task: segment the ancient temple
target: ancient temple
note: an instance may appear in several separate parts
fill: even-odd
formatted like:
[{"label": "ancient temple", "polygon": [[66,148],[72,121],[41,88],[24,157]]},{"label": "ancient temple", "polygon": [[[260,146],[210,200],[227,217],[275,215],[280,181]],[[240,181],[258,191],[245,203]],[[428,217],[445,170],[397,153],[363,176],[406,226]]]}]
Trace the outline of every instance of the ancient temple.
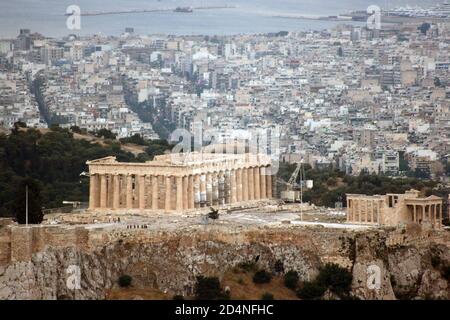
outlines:
[{"label": "ancient temple", "polygon": [[347,194],[347,222],[361,224],[395,226],[410,223],[425,224],[439,229],[442,225],[443,203],[443,199],[435,196],[424,197],[420,197],[420,192],[416,190],[410,190],[402,194],[395,194],[377,195],[371,196],[359,194]]},{"label": "ancient temple", "polygon": [[206,153],[188,153],[184,154],[171,154],[156,156],[154,160],[143,163],[128,163],[118,162],[115,157],[109,157],[88,161],[90,180],[90,187],[89,210],[94,211],[106,211],[110,210],[127,212],[132,210],[141,211],[147,211],[182,212],[210,206],[221,206],[237,204],[242,202],[255,201],[272,198],[272,193],[274,181],[273,177],[270,157],[264,154],[228,154]]}]

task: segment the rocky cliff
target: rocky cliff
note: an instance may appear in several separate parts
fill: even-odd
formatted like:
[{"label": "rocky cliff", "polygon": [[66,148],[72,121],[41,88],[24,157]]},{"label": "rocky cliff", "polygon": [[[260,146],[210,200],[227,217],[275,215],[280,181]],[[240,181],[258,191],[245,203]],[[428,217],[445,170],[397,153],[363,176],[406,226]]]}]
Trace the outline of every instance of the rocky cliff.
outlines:
[{"label": "rocky cliff", "polygon": [[[20,243],[14,243],[14,234],[24,234],[13,227],[9,230],[3,229],[3,235],[11,234],[11,257],[0,265],[0,299],[104,299],[108,289],[115,287],[120,276],[126,274],[132,276],[134,286],[145,288],[155,288],[170,294],[191,295],[197,274],[222,277],[223,273],[241,262],[256,261],[262,267],[272,271],[281,264],[285,270],[297,270],[303,280],[313,280],[322,264],[329,262],[337,263],[353,272],[352,294],[362,299],[411,299],[416,298],[449,299],[448,267],[450,263],[450,240],[448,231],[398,230],[377,230],[354,232],[337,229],[286,226],[270,228],[247,228],[231,230],[213,226],[172,231],[126,230],[115,232],[100,230],[59,229],[31,228],[26,231],[27,236],[16,237]],[[80,278],[80,289],[74,288],[72,280],[79,274]]]}]

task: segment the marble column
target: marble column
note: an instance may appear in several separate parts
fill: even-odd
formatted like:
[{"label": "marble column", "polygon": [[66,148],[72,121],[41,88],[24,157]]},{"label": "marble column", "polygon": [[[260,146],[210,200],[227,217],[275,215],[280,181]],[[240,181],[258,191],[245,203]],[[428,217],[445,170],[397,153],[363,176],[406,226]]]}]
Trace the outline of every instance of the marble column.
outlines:
[{"label": "marble column", "polygon": [[218,205],[219,203],[219,179],[218,174],[219,173],[215,172],[213,173],[212,174],[212,193],[213,205]]},{"label": "marble column", "polygon": [[359,200],[357,201],[358,205],[358,222],[361,223],[362,221],[362,210],[361,201],[363,200]]},{"label": "marble column", "polygon": [[243,168],[242,171],[242,201],[247,201],[249,200],[248,185],[248,170],[247,168]]},{"label": "marble column", "polygon": [[254,186],[255,188],[254,176],[254,172],[253,168],[249,168],[248,171],[248,176],[249,196],[249,200],[253,200],[255,199]]},{"label": "marble column", "polygon": [[176,210],[177,212],[181,212],[183,209],[183,197],[184,199],[183,192],[183,177],[179,176],[177,176],[176,179]]},{"label": "marble column", "polygon": [[194,192],[195,204],[195,208],[199,208],[200,206],[201,199],[200,188],[200,174],[199,176],[198,174],[194,176]]},{"label": "marble column", "polygon": [[90,174],[90,182],[89,189],[90,187],[89,200],[89,209],[95,209],[97,206],[98,196],[97,192],[98,186],[98,175],[96,174]]},{"label": "marble column", "polygon": [[429,206],[429,211],[430,223],[433,227],[434,226],[436,222],[435,215],[435,205],[431,204]]},{"label": "marble column", "polygon": [[105,174],[102,174],[100,177],[100,207],[103,209],[107,207],[107,178]]},{"label": "marble column", "polygon": [[271,167],[267,167],[266,170],[266,184],[267,194],[267,198],[270,199],[273,197],[272,190],[272,182]]},{"label": "marble column", "polygon": [[158,176],[154,176],[151,176],[152,194],[152,209],[154,210],[158,210],[159,206],[158,204],[159,200],[158,194],[159,190],[158,185]]},{"label": "marble column", "polygon": [[242,169],[238,169],[235,171],[236,179],[236,201],[238,202],[242,202],[243,198],[242,187]]},{"label": "marble column", "polygon": [[210,206],[213,205],[213,188],[212,175],[211,173],[207,173],[206,176],[206,206]]},{"label": "marble column", "polygon": [[218,173],[218,182],[219,200],[218,198],[219,205],[224,205],[226,200],[225,191],[225,180],[224,171],[223,173],[222,171]]},{"label": "marble column", "polygon": [[206,193],[206,176],[207,175],[203,174],[201,175],[200,176],[200,206],[203,207],[206,205],[207,196]]},{"label": "marble column", "polygon": [[353,201],[351,199],[347,199],[347,220],[348,222],[352,222],[353,220],[354,209],[353,208]]},{"label": "marble column", "polygon": [[145,210],[146,205],[145,192],[145,176],[141,175],[138,178],[139,197],[139,209],[141,210]]},{"label": "marble column", "polygon": [[231,203],[231,175],[229,170],[228,170],[224,172],[224,194],[225,204],[227,204]]},{"label": "marble column", "polygon": [[165,211],[171,211],[172,209],[171,202],[172,186],[171,182],[171,178],[170,176],[166,176],[165,179]]},{"label": "marble column", "polygon": [[365,203],[365,223],[368,223],[369,209],[369,200],[366,200]]},{"label": "marble column", "polygon": [[413,205],[413,220],[416,224],[418,222],[417,217],[417,209],[416,205]]},{"label": "marble column", "polygon": [[352,222],[354,221],[354,200],[350,199],[349,202],[349,221]]},{"label": "marble column", "polygon": [[439,204],[439,220],[438,224],[440,228],[442,224],[442,217],[443,211],[442,204]]},{"label": "marble column", "polygon": [[261,199],[265,199],[267,198],[266,183],[266,167],[261,167],[260,170],[260,187]]},{"label": "marble column", "polygon": [[194,179],[193,175],[189,175],[188,178],[188,208],[191,209],[195,208],[195,203],[194,184]]},{"label": "marble column", "polygon": [[254,174],[254,199],[257,200],[261,199],[260,184],[260,169],[259,167],[255,167],[253,170]]},{"label": "marble column", "polygon": [[132,183],[133,183],[131,174],[129,174],[127,175],[126,192],[126,208],[128,209],[132,209],[133,207],[133,188]]},{"label": "marble column", "polygon": [[188,176],[183,176],[182,179],[183,198],[183,210],[187,210],[189,206],[189,193],[188,188],[189,184],[188,180]]},{"label": "marble column", "polygon": [[120,208],[120,180],[119,182],[120,176],[116,174],[116,175],[113,176],[113,209],[116,210]]},{"label": "marble column", "polygon": [[374,201],[371,201],[370,205],[371,209],[370,214],[371,212],[371,218],[370,222],[373,223],[374,223]]},{"label": "marble column", "polygon": [[381,208],[382,202],[380,201],[378,201],[377,206],[377,223],[380,224],[382,223],[380,221],[381,217]]},{"label": "marble column", "polygon": [[237,201],[237,188],[236,171],[234,170],[230,170],[230,184],[231,196],[230,203],[236,203]]}]

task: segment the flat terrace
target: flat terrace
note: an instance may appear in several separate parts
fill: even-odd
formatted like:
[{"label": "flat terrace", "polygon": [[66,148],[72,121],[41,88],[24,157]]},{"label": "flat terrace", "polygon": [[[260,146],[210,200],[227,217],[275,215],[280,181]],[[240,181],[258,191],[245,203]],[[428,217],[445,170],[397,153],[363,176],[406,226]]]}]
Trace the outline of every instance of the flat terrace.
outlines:
[{"label": "flat terrace", "polygon": [[311,227],[317,227],[361,230],[365,230],[374,227],[345,223],[345,212],[342,211],[305,206],[301,208],[299,204],[278,205],[275,201],[268,201],[256,207],[235,208],[227,210],[219,210],[219,219],[212,219],[208,217],[209,209],[193,214],[168,213],[152,215],[131,214],[127,215],[101,214],[47,214],[45,224],[50,225],[70,226],[81,225],[90,230],[100,229],[113,231],[123,229],[141,229],[170,231],[188,228],[195,228],[211,226],[218,228],[246,228]]}]

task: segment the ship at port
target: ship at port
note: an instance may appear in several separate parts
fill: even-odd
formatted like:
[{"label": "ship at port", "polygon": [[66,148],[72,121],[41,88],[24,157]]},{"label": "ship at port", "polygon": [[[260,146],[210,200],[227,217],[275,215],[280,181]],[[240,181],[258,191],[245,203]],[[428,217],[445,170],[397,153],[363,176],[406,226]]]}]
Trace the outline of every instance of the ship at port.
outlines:
[{"label": "ship at port", "polygon": [[426,9],[418,6],[413,6],[398,7],[392,10],[385,11],[385,14],[389,16],[412,17],[421,17],[444,18],[450,18],[450,3],[446,2],[427,8]]},{"label": "ship at port", "polygon": [[174,9],[174,12],[188,13],[192,13],[193,11],[194,10],[190,7],[178,7]]},{"label": "ship at port", "polygon": [[[450,18],[450,3],[447,1],[427,8],[423,8],[418,6],[411,6],[397,7],[393,9],[385,9],[381,10],[382,22],[393,23],[400,23],[408,21],[424,21],[427,19],[434,21],[448,21]],[[362,22],[367,21],[369,14],[365,11],[353,11],[348,14],[344,14],[341,16],[348,17],[354,21],[360,21]]]}]

